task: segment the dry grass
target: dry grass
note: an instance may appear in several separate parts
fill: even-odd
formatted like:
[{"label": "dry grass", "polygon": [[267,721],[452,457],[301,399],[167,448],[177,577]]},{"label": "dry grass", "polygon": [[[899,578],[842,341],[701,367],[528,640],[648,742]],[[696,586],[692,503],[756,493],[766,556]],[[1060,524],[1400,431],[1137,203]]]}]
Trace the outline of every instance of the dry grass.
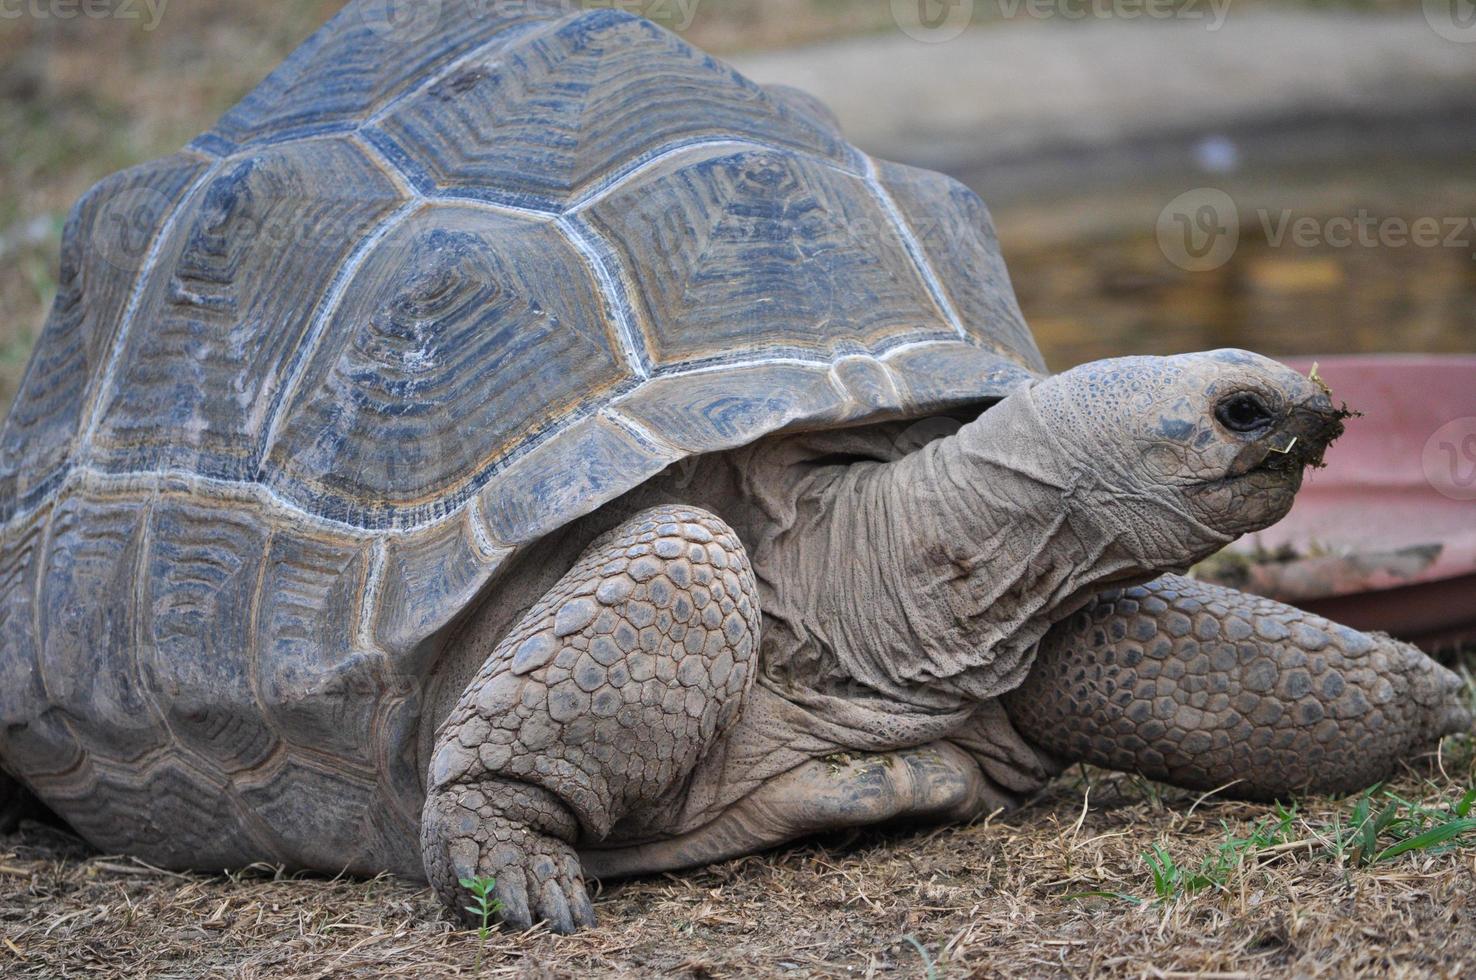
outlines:
[{"label": "dry grass", "polygon": [[[1169,790],[1132,777],[1086,771],[1062,780],[1024,810],[973,826],[920,833],[872,833],[809,844],[689,873],[607,887],[595,900],[601,927],[571,938],[495,931],[482,948],[484,976],[645,976],[744,977],[983,976],[1476,976],[1476,833],[1362,867],[1346,846],[1356,800],[1307,799],[1278,822],[1276,809]],[[119,856],[98,856],[59,831],[33,825],[0,843],[0,975],[53,978],[95,972],[118,976],[352,977],[474,975],[478,936],[454,929],[426,889],[389,878],[361,881],[275,876],[268,868],[225,877],[158,872]],[[1438,760],[1403,773],[1386,791],[1444,813],[1476,784],[1476,740],[1448,739]],[[1214,885],[1159,901],[1145,856],[1158,846],[1181,867],[1216,866]],[[1229,846],[1275,824],[1280,830],[1252,846]]]}]

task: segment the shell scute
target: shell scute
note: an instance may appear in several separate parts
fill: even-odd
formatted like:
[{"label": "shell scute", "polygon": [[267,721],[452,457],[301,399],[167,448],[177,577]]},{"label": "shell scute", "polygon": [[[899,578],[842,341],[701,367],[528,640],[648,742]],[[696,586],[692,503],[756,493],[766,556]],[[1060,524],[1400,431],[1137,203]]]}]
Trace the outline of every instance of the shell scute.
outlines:
[{"label": "shell scute", "polygon": [[942,290],[955,309],[964,332],[972,342],[1037,374],[1047,370],[1013,293],[992,219],[980,196],[959,182],[940,173],[878,160],[879,180],[896,204],[915,237]]},{"label": "shell scute", "polygon": [[909,413],[916,414],[957,407],[959,391],[991,391],[1003,394],[1039,378],[1039,374],[991,350],[969,345],[926,346],[897,351],[887,358],[892,374],[906,389]]},{"label": "shell scute", "polygon": [[249,769],[270,756],[278,741],[258,703],[251,657],[240,656],[242,646],[250,647],[255,639],[251,621],[267,546],[267,529],[253,515],[215,504],[166,497],[152,508],[141,570],[134,657],[159,715],[181,746],[229,772]]},{"label": "shell scute", "polygon": [[448,512],[472,493],[469,481],[593,399],[633,379],[593,277],[569,242],[548,222],[440,204],[425,209],[388,234],[363,263],[307,365],[297,392],[284,406],[280,435],[267,450],[268,479],[288,496],[310,506],[322,498],[338,501],[340,517],[369,524],[420,523]]},{"label": "shell scute", "polygon": [[360,626],[366,584],[370,576],[372,546],[364,541],[288,534],[273,534],[262,577],[256,627],[254,680],[262,713],[273,730],[284,733],[293,745],[332,753],[341,758],[363,758],[375,738],[374,721],[379,703],[387,694],[385,655],[367,643]]},{"label": "shell scute", "polygon": [[670,447],[650,445],[624,426],[604,416],[592,416],[566,426],[532,452],[512,462],[496,476],[496,492],[482,495],[488,531],[498,540],[511,545],[525,545],[598,507],[599,503],[649,479],[682,454]]},{"label": "shell scute", "polygon": [[378,592],[364,601],[374,610],[373,632],[380,646],[387,651],[403,676],[413,679],[421,677],[434,652],[424,650],[424,641],[444,628],[455,616],[468,607],[512,550],[493,546],[479,508],[467,508],[457,520],[446,521],[424,533],[397,536],[385,542]]},{"label": "shell scute", "polygon": [[957,340],[958,336],[929,293],[928,285],[904,248],[896,227],[863,179],[805,156],[778,149],[676,158],[637,177],[591,208],[590,219],[620,251],[636,285],[648,347],[657,369],[694,362],[751,359],[787,355],[823,360],[845,353],[878,353],[899,343],[926,339]]},{"label": "shell scute", "polygon": [[0,541],[0,758],[6,759],[11,771],[22,771],[38,781],[69,772],[81,760],[82,749],[57,713],[50,709],[40,664],[39,641],[34,627],[37,614],[37,580],[44,555],[48,513],[43,513]]},{"label": "shell scute", "polygon": [[52,517],[40,593],[45,597],[38,611],[39,663],[49,703],[64,716],[86,720],[78,730],[84,746],[92,756],[127,763],[169,744],[170,735],[135,655],[142,631],[142,589],[151,508],[126,499],[95,499],[75,493],[57,507]]},{"label": "shell scute", "polygon": [[621,402],[620,410],[650,431],[661,432],[664,439],[687,455],[742,445],[778,428],[808,420],[843,421],[847,415],[847,400],[832,382],[828,363],[806,364],[780,360],[727,366],[695,375],[676,375],[652,379]]},{"label": "shell scute", "polygon": [[352,767],[290,753],[279,757],[275,765],[259,773],[259,780],[236,791],[261,824],[260,833],[276,859],[293,867],[361,870],[369,841],[365,832],[370,824],[378,790],[374,774]]},{"label": "shell scute", "polygon": [[610,9],[569,17],[553,27],[466,60],[450,77],[394,106],[365,135],[408,168],[419,187],[532,208],[555,210],[618,179],[624,172],[667,150],[705,140],[753,140],[844,161],[854,160],[854,151],[832,131],[780,101],[727,66],[643,18]]},{"label": "shell scute", "polygon": [[86,800],[107,799],[110,805],[67,807],[69,825],[88,840],[110,852],[127,851],[154,863],[172,866],[227,867],[233,864],[243,835],[223,836],[218,829],[238,823],[239,811],[229,791],[227,781],[216,774],[206,772],[179,755],[167,755],[142,768],[96,765],[94,779],[89,782]]},{"label": "shell scute", "polygon": [[74,206],[63,229],[58,293],[0,437],[0,520],[53,492],[79,449],[88,428],[92,398],[106,371],[111,345],[127,308],[136,281],[146,270],[154,241],[184,194],[207,168],[204,159],[186,154],[179,154],[112,175],[97,184]]},{"label": "shell scute", "polygon": [[562,0],[521,0],[511,3],[467,0],[403,3],[372,0],[350,4],[302,45],[195,144],[221,153],[256,143],[337,131],[357,124],[467,52],[509,42],[549,20],[567,14],[570,6]]},{"label": "shell scute", "polygon": [[113,472],[173,468],[225,479],[246,479],[253,474],[274,406],[321,305],[328,301],[336,273],[384,217],[403,202],[393,183],[350,142],[314,140],[267,149],[222,163],[189,198],[147,276],[132,328],[119,349],[91,449],[92,462]]}]

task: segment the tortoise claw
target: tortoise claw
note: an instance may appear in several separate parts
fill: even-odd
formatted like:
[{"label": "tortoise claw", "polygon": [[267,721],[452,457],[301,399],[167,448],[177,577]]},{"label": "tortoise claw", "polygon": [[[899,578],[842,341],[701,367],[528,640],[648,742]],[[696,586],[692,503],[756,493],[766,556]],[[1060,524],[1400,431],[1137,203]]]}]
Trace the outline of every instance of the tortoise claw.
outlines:
[{"label": "tortoise claw", "polygon": [[566,860],[564,872],[567,879],[573,882],[573,889],[569,896],[572,915],[576,926],[582,928],[592,928],[595,924],[595,916],[586,885],[582,881],[582,867],[578,859],[572,857]]},{"label": "tortoise claw", "polygon": [[579,887],[574,897],[573,908],[574,919],[577,926],[581,928],[593,928],[596,923],[595,914],[586,887]]},{"label": "tortoise claw", "polygon": [[564,855],[556,852],[569,846],[560,841],[529,841],[536,849],[524,861],[505,863],[494,869],[497,881],[494,892],[502,905],[498,913],[499,919],[510,928],[521,931],[532,927],[538,921],[545,921],[552,932],[562,935],[572,934],[580,928],[594,925],[594,913],[581,877],[579,861],[572,851]]},{"label": "tortoise claw", "polygon": [[576,930],[568,899],[558,882],[551,880],[544,883],[539,907],[540,915],[552,932],[562,935],[570,935]]},{"label": "tortoise claw", "polygon": [[498,876],[495,887],[495,895],[500,904],[498,915],[501,922],[513,929],[520,931],[526,930],[532,927],[533,921],[530,911],[527,891],[521,869],[509,868]]}]

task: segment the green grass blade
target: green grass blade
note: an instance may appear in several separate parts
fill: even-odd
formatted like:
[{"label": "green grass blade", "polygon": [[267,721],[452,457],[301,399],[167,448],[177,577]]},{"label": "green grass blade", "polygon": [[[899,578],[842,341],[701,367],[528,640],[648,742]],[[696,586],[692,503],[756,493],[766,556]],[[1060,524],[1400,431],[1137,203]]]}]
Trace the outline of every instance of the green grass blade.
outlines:
[{"label": "green grass blade", "polygon": [[1476,832],[1476,819],[1457,819],[1396,843],[1377,853],[1369,863],[1391,859],[1407,852],[1424,849],[1439,845],[1470,832]]}]

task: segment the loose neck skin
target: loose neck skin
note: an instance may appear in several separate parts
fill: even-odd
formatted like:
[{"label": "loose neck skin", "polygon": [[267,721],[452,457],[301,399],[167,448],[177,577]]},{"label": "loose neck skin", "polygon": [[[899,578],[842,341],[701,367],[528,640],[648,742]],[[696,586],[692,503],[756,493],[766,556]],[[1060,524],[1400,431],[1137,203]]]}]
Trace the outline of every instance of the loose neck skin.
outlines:
[{"label": "loose neck skin", "polygon": [[1104,461],[1075,455],[1044,423],[1030,389],[1022,389],[956,433],[892,463],[863,463],[823,470],[802,502],[791,543],[802,595],[787,623],[800,639],[829,650],[844,674],[889,698],[932,710],[994,697],[1020,683],[1037,642],[1051,624],[1071,613],[1103,586],[1147,581],[1166,569],[1163,558],[1144,556],[1161,550],[1141,529],[1155,523],[1154,502],[1112,485],[1127,483],[1119,470]]}]

